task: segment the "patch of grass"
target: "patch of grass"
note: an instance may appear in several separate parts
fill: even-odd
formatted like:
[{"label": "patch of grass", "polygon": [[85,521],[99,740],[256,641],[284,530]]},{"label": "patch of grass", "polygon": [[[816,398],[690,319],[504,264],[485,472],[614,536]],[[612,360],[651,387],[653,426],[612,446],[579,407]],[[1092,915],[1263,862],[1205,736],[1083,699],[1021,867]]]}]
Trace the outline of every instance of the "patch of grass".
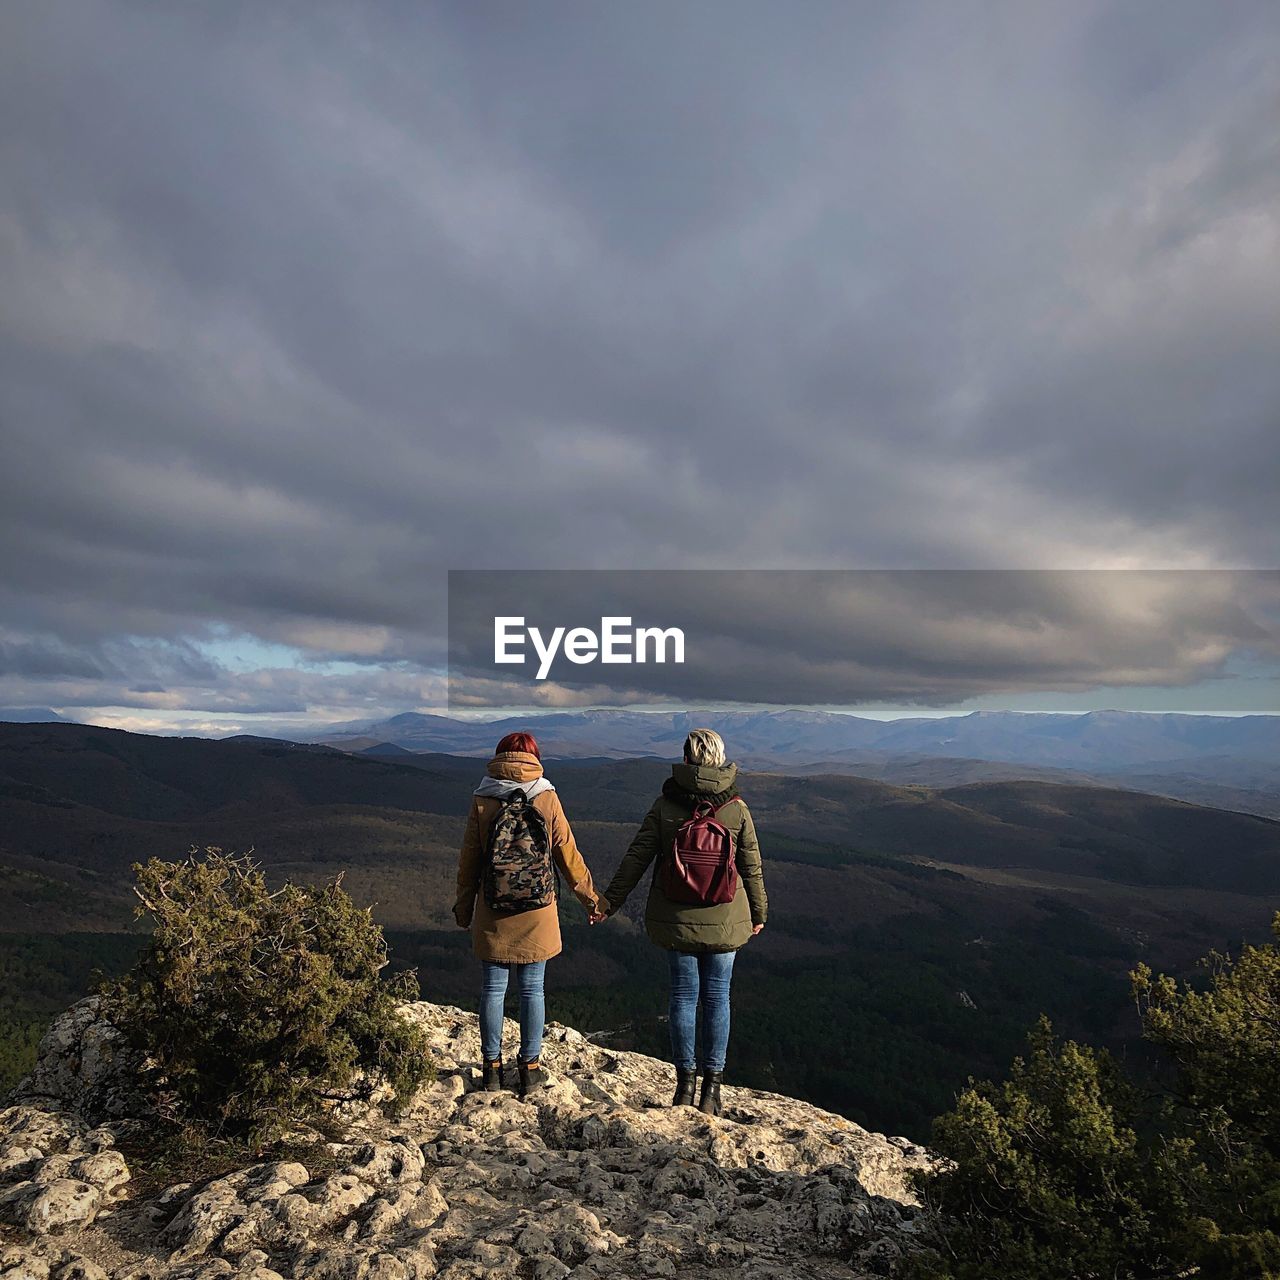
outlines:
[{"label": "patch of grass", "polygon": [[258,1146],[242,1138],[221,1138],[211,1135],[205,1127],[193,1123],[140,1130],[123,1135],[118,1146],[130,1169],[129,1196],[133,1199],[148,1199],[172,1185],[184,1183],[202,1184],[257,1163],[295,1161],[305,1166],[312,1178],[323,1178],[337,1171],[340,1157],[328,1147],[328,1136],[322,1133],[312,1140],[285,1138]]}]

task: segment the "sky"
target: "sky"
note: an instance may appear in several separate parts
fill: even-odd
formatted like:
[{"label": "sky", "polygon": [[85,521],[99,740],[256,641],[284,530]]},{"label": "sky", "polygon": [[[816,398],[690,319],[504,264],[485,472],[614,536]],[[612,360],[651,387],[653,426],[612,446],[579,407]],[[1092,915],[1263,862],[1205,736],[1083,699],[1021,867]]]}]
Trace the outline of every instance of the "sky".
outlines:
[{"label": "sky", "polygon": [[[16,0],[0,9],[0,707],[51,706],[76,719],[156,731],[218,732],[293,721],[348,720],[445,705],[446,575],[450,569],[1272,569],[1280,560],[1280,11],[1270,2],[981,3],[438,3],[181,5]],[[1235,676],[1271,672],[1277,633],[1229,611],[1189,630],[1187,601],[1169,592],[1143,616],[1151,651],[1122,672],[1068,646],[1048,664],[1062,679],[1033,679],[1015,645],[982,685],[934,689],[924,704],[901,675],[862,687],[858,707],[915,714],[988,705],[1252,708]],[[780,635],[769,662],[787,662],[793,646],[763,599],[760,632]],[[1093,625],[1133,641],[1131,601]],[[804,696],[822,706],[846,686],[816,680]]]}]

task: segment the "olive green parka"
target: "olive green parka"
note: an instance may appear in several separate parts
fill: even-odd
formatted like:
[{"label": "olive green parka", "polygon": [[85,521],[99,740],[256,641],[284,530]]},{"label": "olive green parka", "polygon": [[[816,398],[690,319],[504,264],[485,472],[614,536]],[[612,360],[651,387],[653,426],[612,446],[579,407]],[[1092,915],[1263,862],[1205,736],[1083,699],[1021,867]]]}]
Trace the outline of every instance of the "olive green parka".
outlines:
[{"label": "olive green parka", "polygon": [[671,902],[661,891],[656,863],[661,856],[670,856],[678,827],[692,815],[694,804],[702,799],[718,805],[734,794],[738,766],[695,766],[683,762],[672,765],[672,774],[645,818],[604,895],[611,915],[620,909],[647,869],[653,865],[645,916],[646,931],[651,940],[667,950],[693,953],[735,951],[751,939],[753,926],[765,923],[768,909],[760,851],[752,817],[746,803],[738,798],[720,808],[717,817],[735,836],[739,884],[734,899],[729,903],[700,906]]}]

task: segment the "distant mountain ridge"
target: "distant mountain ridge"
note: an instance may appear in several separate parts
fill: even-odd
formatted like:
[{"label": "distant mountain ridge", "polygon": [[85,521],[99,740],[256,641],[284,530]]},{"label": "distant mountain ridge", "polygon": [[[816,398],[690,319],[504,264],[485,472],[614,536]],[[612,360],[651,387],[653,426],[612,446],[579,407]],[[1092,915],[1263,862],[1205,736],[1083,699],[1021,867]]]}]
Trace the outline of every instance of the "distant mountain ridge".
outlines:
[{"label": "distant mountain ridge", "polygon": [[716,727],[733,743],[734,753],[813,758],[862,750],[903,754],[930,754],[1084,769],[1132,768],[1219,756],[1267,761],[1280,758],[1280,716],[1256,715],[1237,717],[1099,710],[1080,714],[978,711],[963,716],[882,720],[821,711],[703,711],[670,713],[594,710],[478,722],[410,711],[384,720],[333,726],[306,739],[340,746],[346,738],[363,737],[409,749],[468,754],[491,750],[495,737],[519,728],[532,729],[552,753],[564,757],[595,755],[617,757],[676,754],[689,729],[705,723]]},{"label": "distant mountain ridge", "polygon": [[[410,711],[382,719],[235,736],[229,741],[290,743],[311,751],[323,746],[385,760],[428,754],[487,757],[499,737],[518,728],[536,732],[546,758],[561,760],[673,759],[690,728],[708,724],[723,732],[733,758],[746,768],[795,774],[853,774],[897,785],[954,786],[978,782],[1020,780],[1129,789],[1267,817],[1280,817],[1280,716],[1260,714],[1240,717],[1103,710],[1079,714],[985,711],[939,718],[915,717],[885,721],[836,712],[795,710],[661,712],[629,710],[586,710],[479,721]],[[47,708],[0,709],[0,720],[12,723],[75,723]]]},{"label": "distant mountain ridge", "polygon": [[47,707],[5,707],[0,709],[0,722],[23,723],[76,723]]},{"label": "distant mountain ridge", "polygon": [[[0,867],[7,862],[49,875],[68,866],[122,875],[136,858],[207,839],[227,847],[244,847],[244,835],[285,857],[330,850],[345,864],[362,862],[359,822],[392,813],[409,820],[432,814],[455,824],[465,812],[480,768],[471,758],[429,753],[380,755],[250,737],[226,740],[160,737],[90,726],[0,725]],[[1013,866],[1147,883],[1179,884],[1249,893],[1280,892],[1280,821],[1206,808],[1112,787],[989,778],[946,787],[901,786],[851,774],[794,776],[751,769],[748,776],[758,823],[791,840],[981,866]],[[668,768],[656,759],[559,761],[554,777],[579,821],[632,823],[644,812]],[[421,865],[421,844],[408,845],[410,860]],[[845,854],[828,850],[811,856],[840,861]],[[310,814],[320,825],[293,829]]]},{"label": "distant mountain ridge", "polygon": [[482,722],[411,712],[384,719],[333,726],[307,739],[346,750],[389,757],[399,751],[485,756],[503,734],[519,729],[535,731],[546,757],[562,759],[674,758],[690,728],[708,724],[723,732],[733,758],[746,767],[796,773],[853,773],[899,784],[954,785],[985,780],[1020,779],[1129,788],[1266,816],[1280,816],[1280,716],[1262,715],[1239,717],[1111,711],[1072,714],[981,711],[962,716],[882,720],[820,711],[700,711],[676,713],[597,709]]}]

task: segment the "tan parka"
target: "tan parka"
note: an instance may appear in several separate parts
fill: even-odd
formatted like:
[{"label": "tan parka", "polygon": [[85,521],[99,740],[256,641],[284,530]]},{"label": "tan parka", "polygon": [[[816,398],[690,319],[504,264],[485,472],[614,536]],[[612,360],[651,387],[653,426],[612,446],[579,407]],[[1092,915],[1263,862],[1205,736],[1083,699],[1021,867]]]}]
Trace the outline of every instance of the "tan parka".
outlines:
[{"label": "tan parka", "polygon": [[[557,904],[513,914],[497,914],[490,909],[480,891],[489,830],[502,804],[496,797],[474,795],[472,801],[459,860],[454,916],[459,926],[472,929],[474,952],[480,959],[501,964],[523,964],[549,959],[562,951]],[[588,913],[603,908],[590,873],[582,857],[556,792],[551,787],[535,795],[530,802],[545,818],[554,862],[568,887]],[[489,761],[486,771],[489,777],[529,785],[544,774],[539,759],[529,752],[502,752]]]}]

